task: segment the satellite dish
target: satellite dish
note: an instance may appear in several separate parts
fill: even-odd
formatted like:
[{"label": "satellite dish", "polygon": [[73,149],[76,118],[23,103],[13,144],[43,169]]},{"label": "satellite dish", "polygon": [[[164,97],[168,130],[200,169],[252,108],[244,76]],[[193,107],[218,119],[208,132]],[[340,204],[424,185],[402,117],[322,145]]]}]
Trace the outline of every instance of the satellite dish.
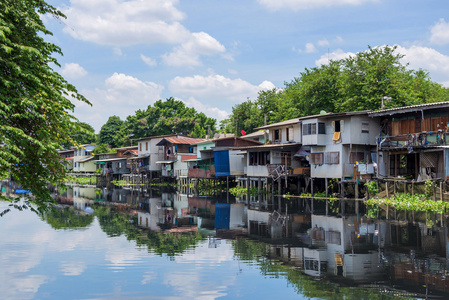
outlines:
[{"label": "satellite dish", "polygon": [[327,112],[323,110],[321,110],[320,113],[320,115],[324,115],[328,113]]}]

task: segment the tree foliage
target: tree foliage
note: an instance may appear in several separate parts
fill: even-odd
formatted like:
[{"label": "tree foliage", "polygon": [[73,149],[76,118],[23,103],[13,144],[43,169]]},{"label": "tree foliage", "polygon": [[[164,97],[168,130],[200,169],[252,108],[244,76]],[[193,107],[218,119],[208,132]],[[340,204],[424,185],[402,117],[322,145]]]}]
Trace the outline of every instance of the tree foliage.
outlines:
[{"label": "tree foliage", "polygon": [[9,173],[24,189],[31,190],[35,198],[34,203],[38,204],[38,209],[44,209],[49,202],[53,201],[47,188],[48,183],[55,183],[62,182],[65,175],[64,167],[59,161],[58,149],[62,143],[72,140],[69,134],[75,127],[72,114],[74,106],[69,98],[88,102],[82,95],[78,94],[76,88],[50,67],[50,64],[60,66],[53,55],[62,54],[61,50],[57,45],[45,41],[43,36],[52,34],[45,27],[39,15],[49,14],[57,18],[64,18],[63,14],[55,8],[42,0],[1,0],[0,5],[0,178],[5,176]]},{"label": "tree foliage", "polygon": [[117,116],[111,116],[105,124],[101,127],[98,138],[98,143],[101,144],[107,145],[111,148],[115,148],[119,146],[116,136],[120,129],[123,123],[123,121]]},{"label": "tree foliage", "polygon": [[66,149],[70,148],[72,146],[87,144],[95,143],[97,138],[94,128],[90,125],[86,123],[82,122],[76,122],[74,125],[73,129],[68,133],[70,137],[71,140],[63,143],[63,147]]},{"label": "tree foliage", "polygon": [[134,115],[128,116],[122,125],[120,131],[115,137],[116,142],[120,145],[130,145],[130,139],[134,139],[146,137],[173,134],[181,134],[200,138],[204,138],[208,132],[213,133],[215,129],[216,120],[208,117],[203,113],[199,113],[193,108],[186,107],[182,101],[171,98],[167,98],[169,99],[156,101],[153,106],[149,105],[146,110],[137,110]]},{"label": "tree foliage", "polygon": [[238,105],[234,106],[230,117],[221,123],[221,130],[225,132],[233,132],[238,134],[242,128],[247,132],[252,132],[254,128],[264,125],[264,115],[266,114],[268,124],[299,117],[318,114],[323,110],[327,112],[340,112],[366,110],[378,110],[381,106],[381,100],[383,96],[391,97],[391,101],[386,103],[386,108],[390,108],[449,100],[449,90],[430,80],[429,74],[423,70],[410,70],[402,62],[403,55],[398,54],[395,47],[381,47],[371,48],[344,59],[331,61],[327,64],[305,70],[290,82],[285,82],[285,89],[279,90],[261,91],[256,100],[248,100]]}]

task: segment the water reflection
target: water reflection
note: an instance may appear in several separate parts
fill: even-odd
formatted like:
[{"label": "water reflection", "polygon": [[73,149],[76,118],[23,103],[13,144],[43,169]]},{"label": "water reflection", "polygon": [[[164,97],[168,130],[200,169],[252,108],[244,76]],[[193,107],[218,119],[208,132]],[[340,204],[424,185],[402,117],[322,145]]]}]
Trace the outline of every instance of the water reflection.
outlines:
[{"label": "water reflection", "polygon": [[[8,298],[67,298],[64,289],[74,283],[86,286],[85,290],[71,290],[75,298],[126,298],[152,296],[170,296],[184,298],[244,297],[248,298],[298,297],[330,299],[394,297],[399,295],[409,297],[448,296],[449,286],[448,271],[448,235],[444,220],[438,216],[413,214],[390,216],[374,220],[358,215],[319,214],[320,206],[315,204],[315,213],[311,213],[312,203],[279,198],[244,199],[210,198],[160,190],[100,189],[85,187],[74,187],[61,190],[54,197],[60,204],[59,210],[44,216],[44,223],[28,212],[11,213],[0,219],[1,259],[0,290],[9,289]],[[20,286],[14,281],[20,277],[26,285]],[[92,208],[93,214],[86,213],[86,208]]]}]

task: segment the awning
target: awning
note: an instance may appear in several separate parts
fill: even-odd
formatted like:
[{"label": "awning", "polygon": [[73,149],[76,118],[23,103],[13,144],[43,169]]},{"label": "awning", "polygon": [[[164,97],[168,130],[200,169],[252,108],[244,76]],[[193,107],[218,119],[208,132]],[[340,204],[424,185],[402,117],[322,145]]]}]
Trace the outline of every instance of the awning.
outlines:
[{"label": "awning", "polygon": [[193,159],[186,160],[183,162],[193,162],[198,161],[205,160],[207,159],[195,158]]},{"label": "awning", "polygon": [[310,153],[305,150],[306,149],[300,148],[294,155],[295,157],[302,156],[308,156],[309,154]]},{"label": "awning", "polygon": [[158,161],[155,163],[160,164],[167,164],[177,162],[173,160],[165,160],[163,161]]},{"label": "awning", "polygon": [[132,157],[127,158],[128,160],[132,160],[146,158],[150,157],[150,154],[147,154],[147,155]]},{"label": "awning", "polygon": [[106,164],[106,162],[102,162],[98,161],[93,163],[97,165],[103,164]]}]

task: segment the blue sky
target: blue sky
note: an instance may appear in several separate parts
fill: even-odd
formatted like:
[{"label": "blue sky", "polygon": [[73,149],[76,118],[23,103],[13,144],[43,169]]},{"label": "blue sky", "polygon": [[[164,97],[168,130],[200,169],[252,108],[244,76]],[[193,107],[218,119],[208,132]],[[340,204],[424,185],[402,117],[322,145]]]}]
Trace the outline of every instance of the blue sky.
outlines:
[{"label": "blue sky", "polygon": [[180,0],[49,0],[48,3],[60,8],[67,16],[66,20],[59,21],[45,16],[45,25],[55,34],[47,39],[61,46],[64,56],[58,58],[62,68],[55,68],[84,95],[92,102],[93,107],[78,103],[74,113],[79,120],[91,124],[97,132],[110,116],[117,115],[123,120],[139,109],[144,109],[158,100],[173,97],[219,121],[227,117],[235,105],[248,99],[256,99],[259,89],[284,88],[284,82],[289,82],[306,69],[365,50],[370,46],[397,45],[400,53],[405,54],[404,61],[413,69],[423,69],[429,72],[431,79],[449,87],[449,2],[445,0],[259,0],[250,1]]}]

